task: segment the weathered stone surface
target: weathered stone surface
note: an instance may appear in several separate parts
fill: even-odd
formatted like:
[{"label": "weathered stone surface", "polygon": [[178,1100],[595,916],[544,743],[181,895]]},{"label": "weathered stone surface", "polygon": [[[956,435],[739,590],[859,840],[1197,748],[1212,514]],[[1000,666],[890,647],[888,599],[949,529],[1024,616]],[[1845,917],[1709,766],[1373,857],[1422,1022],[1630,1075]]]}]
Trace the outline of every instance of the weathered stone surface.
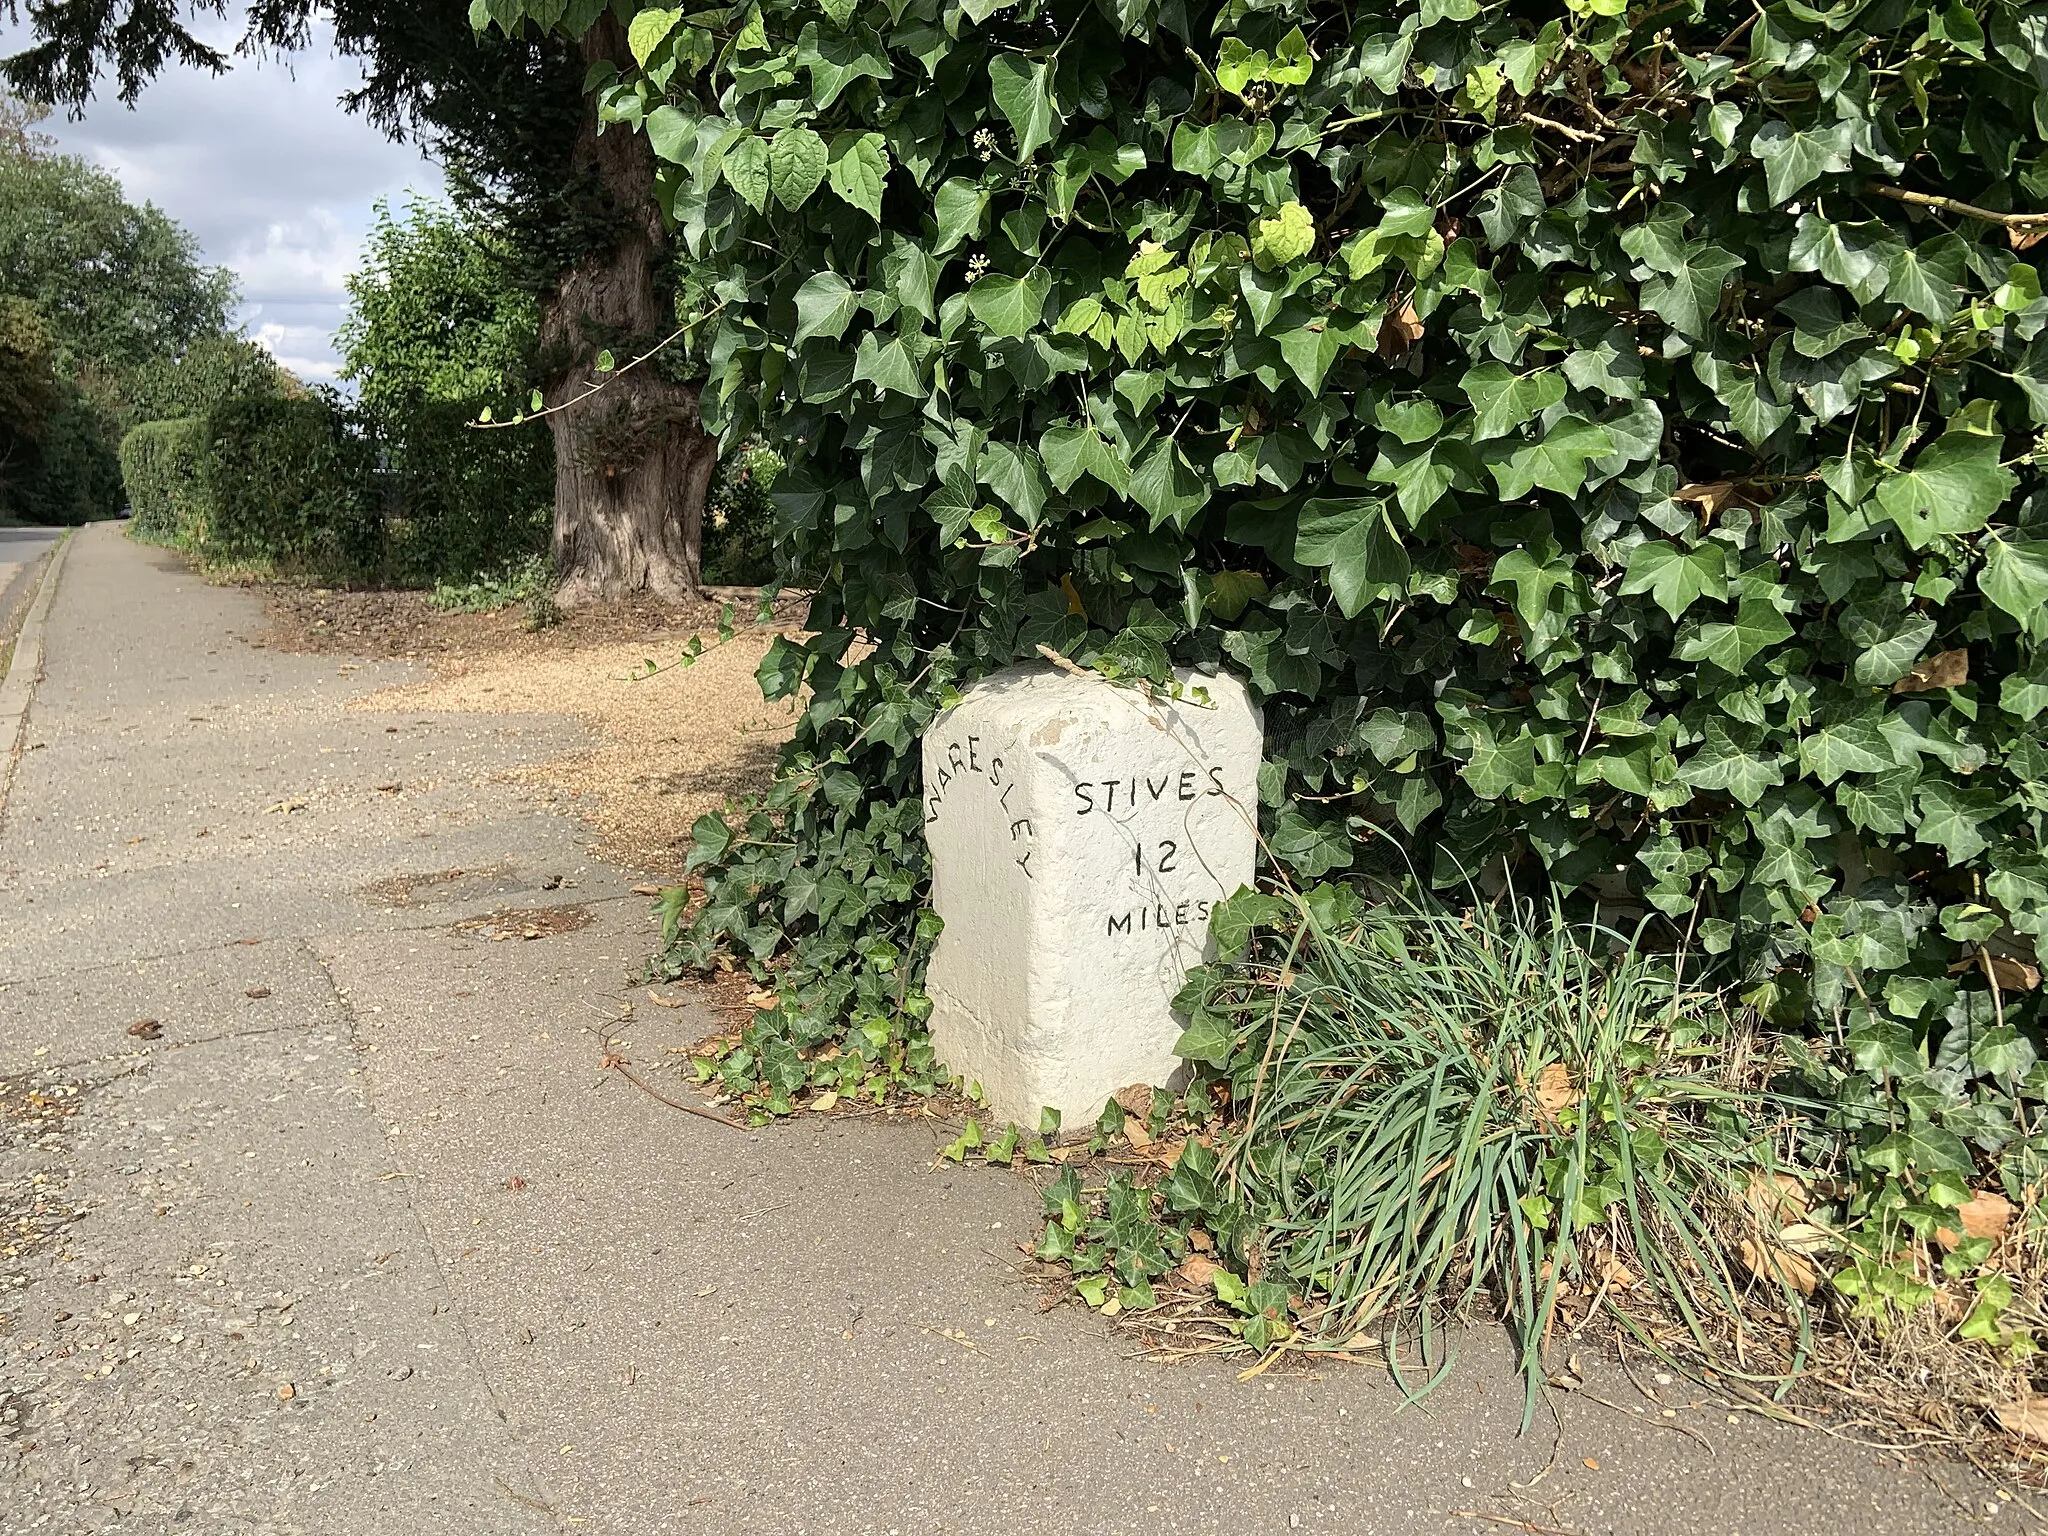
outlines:
[{"label": "weathered stone surface", "polygon": [[1185,700],[1147,699],[1139,690],[1032,664],[1006,670],[973,685],[924,737],[925,829],[934,862],[934,905],[945,923],[928,976],[934,1045],[949,1071],[980,1084],[993,1118],[1034,1126],[1041,1107],[1056,1107],[1070,1128],[1092,1120],[1115,1090],[1138,1082],[1166,1085],[1179,1069],[1171,1000],[1207,946],[1210,908],[1254,877],[1257,776],[1263,741],[1259,712],[1235,677],[1183,673]]}]

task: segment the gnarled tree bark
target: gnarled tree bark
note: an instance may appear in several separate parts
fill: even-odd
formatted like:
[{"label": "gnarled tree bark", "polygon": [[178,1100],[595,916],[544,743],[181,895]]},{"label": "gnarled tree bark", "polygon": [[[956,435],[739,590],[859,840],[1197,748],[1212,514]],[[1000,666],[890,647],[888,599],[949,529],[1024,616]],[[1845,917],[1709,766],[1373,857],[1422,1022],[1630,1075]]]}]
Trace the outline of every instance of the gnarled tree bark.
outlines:
[{"label": "gnarled tree bark", "polygon": [[[703,430],[698,411],[699,386],[666,380],[654,360],[609,376],[596,371],[597,357],[609,347],[621,367],[674,329],[668,238],[655,197],[655,163],[646,136],[621,126],[600,134],[593,110],[586,110],[572,161],[577,172],[592,177],[615,213],[619,236],[610,250],[584,258],[543,299],[539,353],[553,367],[543,391],[553,431],[557,464],[552,550],[558,581],[557,601],[566,606],[640,593],[676,601],[701,591],[701,522],[717,454],[716,439]],[[581,40],[586,62],[628,59],[624,29],[609,12]]]}]

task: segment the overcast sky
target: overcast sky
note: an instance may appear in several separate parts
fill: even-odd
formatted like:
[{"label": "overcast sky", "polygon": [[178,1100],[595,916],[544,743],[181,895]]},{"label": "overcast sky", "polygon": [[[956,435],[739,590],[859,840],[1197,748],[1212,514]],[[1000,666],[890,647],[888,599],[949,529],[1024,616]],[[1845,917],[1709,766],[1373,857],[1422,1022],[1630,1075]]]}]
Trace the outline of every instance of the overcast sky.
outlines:
[{"label": "overcast sky", "polygon": [[[401,205],[408,189],[434,195],[441,187],[440,171],[409,145],[395,145],[337,103],[361,78],[356,66],[334,56],[324,27],[306,52],[290,60],[241,61],[224,77],[174,69],[146,89],[133,112],[109,98],[91,105],[78,123],[56,116],[43,125],[65,151],[93,159],[119,175],[131,201],[154,203],[197,236],[206,261],[235,272],[243,299],[242,321],[286,366],[310,381],[331,379],[337,363],[330,339],[345,309],[344,278],[355,268],[376,198]],[[0,54],[19,51],[27,29],[0,24]],[[231,46],[240,29],[215,22],[209,40]]]}]

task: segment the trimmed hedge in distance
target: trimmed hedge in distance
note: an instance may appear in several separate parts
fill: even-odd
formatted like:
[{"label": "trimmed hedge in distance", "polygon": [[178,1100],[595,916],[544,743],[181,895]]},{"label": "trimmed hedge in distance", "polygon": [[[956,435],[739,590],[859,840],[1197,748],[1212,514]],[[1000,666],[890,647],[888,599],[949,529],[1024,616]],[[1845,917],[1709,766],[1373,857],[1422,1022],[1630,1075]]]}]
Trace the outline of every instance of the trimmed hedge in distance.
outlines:
[{"label": "trimmed hedge in distance", "polygon": [[303,399],[238,398],[222,402],[205,415],[200,465],[208,519],[192,545],[202,557],[218,560],[265,560],[345,575],[373,571],[381,555],[382,527],[372,488],[373,451],[331,400],[316,396]]},{"label": "trimmed hedge in distance", "polygon": [[200,452],[204,439],[204,421],[189,418],[149,422],[132,429],[122,442],[118,456],[131,514],[130,531],[133,536],[150,543],[173,544],[200,539],[205,521],[205,506],[199,472]]},{"label": "trimmed hedge in distance", "polygon": [[380,431],[364,414],[328,394],[297,398],[268,395],[225,400],[200,417],[139,425],[122,444],[121,463],[138,538],[176,545],[206,563],[265,562],[335,581],[384,581],[413,586],[473,580],[546,552],[552,517],[554,465],[551,439],[542,431],[481,432],[472,427],[480,406],[450,402],[423,403]]}]

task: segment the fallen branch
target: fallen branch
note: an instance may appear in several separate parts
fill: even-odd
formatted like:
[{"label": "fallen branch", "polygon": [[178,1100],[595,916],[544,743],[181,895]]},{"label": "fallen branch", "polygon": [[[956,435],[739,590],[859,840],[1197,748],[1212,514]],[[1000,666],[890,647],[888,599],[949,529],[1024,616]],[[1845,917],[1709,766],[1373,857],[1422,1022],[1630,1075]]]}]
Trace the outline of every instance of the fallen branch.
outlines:
[{"label": "fallen branch", "polygon": [[1868,184],[1866,190],[1888,199],[1916,206],[1926,207],[2009,228],[2048,226],[2048,212],[2022,213],[2002,213],[1982,208],[1945,196],[1915,192],[1886,185]]}]

